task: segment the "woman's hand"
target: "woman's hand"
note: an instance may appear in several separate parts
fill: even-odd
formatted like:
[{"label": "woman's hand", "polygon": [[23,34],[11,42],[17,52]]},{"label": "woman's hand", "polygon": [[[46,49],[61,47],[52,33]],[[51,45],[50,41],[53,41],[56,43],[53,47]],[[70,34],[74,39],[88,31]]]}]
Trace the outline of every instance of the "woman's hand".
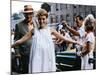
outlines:
[{"label": "woman's hand", "polygon": [[81,46],[82,46],[82,43],[78,41],[76,41],[76,45],[77,44]]}]

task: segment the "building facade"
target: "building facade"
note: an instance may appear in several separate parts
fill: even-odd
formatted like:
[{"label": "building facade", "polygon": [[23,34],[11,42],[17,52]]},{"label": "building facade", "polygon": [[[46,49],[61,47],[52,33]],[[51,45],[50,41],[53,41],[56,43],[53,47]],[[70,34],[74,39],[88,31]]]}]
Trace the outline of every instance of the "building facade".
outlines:
[{"label": "building facade", "polygon": [[69,25],[74,25],[74,18],[76,15],[80,15],[84,18],[89,14],[93,14],[96,19],[96,6],[92,6],[82,5],[68,4],[53,3],[48,3],[51,7],[51,11],[49,13],[49,22],[50,24],[55,23],[59,23],[63,20],[66,20],[67,21]]}]

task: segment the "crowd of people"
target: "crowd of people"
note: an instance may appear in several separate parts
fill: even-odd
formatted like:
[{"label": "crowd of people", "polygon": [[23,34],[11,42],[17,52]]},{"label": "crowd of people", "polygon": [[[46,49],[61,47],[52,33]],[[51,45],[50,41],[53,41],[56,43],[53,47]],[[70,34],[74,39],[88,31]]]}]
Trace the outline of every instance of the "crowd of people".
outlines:
[{"label": "crowd of people", "polygon": [[[72,48],[72,47],[76,49],[76,60],[80,60],[81,61],[80,63],[76,61],[76,66],[78,70],[80,69],[84,70],[89,69],[93,69],[93,63],[91,63],[90,58],[93,58],[93,52],[95,52],[95,46],[96,28],[96,21],[92,14],[88,15],[84,20],[82,16],[78,15],[75,18],[75,25],[76,26],[72,27],[69,25],[68,25],[67,21],[63,20],[62,21],[57,30],[49,27],[47,21],[48,17],[48,13],[45,9],[41,9],[37,12],[37,16],[36,16],[38,21],[37,21],[34,19],[33,18],[34,14],[33,9],[31,5],[25,5],[24,7],[23,14],[25,18],[25,19],[17,24],[16,25],[14,33],[13,32],[14,38],[14,43],[10,46],[15,49],[14,50],[16,55],[15,57],[16,57],[15,63],[16,61],[17,65],[13,63],[12,61],[12,68],[17,68],[14,70],[18,73],[23,73],[21,74],[30,73],[48,72],[56,72],[56,61],[55,52],[68,50]],[[14,67],[15,65],[17,66],[15,67]]]}]

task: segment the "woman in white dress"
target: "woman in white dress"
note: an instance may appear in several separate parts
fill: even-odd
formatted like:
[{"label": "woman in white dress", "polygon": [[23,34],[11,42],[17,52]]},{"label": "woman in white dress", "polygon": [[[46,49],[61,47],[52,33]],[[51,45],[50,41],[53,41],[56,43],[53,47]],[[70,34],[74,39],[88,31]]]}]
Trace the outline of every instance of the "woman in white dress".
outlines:
[{"label": "woman in white dress", "polygon": [[33,38],[31,50],[30,54],[29,69],[29,73],[45,72],[55,72],[56,70],[55,54],[54,45],[52,38],[51,34],[52,35],[53,35],[57,38],[63,40],[67,42],[74,43],[78,43],[78,42],[71,39],[66,38],[61,35],[54,29],[50,29],[47,25],[47,21],[48,15],[47,11],[46,11],[43,9],[42,9],[38,11],[37,16],[39,24],[39,26],[37,26],[38,28],[35,27],[28,33],[22,38],[21,39],[16,41],[12,46],[12,47],[16,47],[15,46],[23,43],[32,37]]},{"label": "woman in white dress", "polygon": [[92,21],[89,19],[88,19],[85,24],[85,29],[87,33],[84,41],[85,41],[83,49],[80,55],[82,56],[81,59],[82,62],[81,67],[82,70],[93,69],[93,64],[94,63],[90,62],[90,58],[93,58],[93,53],[95,45],[95,38],[93,30],[94,30],[94,26],[92,25]]}]

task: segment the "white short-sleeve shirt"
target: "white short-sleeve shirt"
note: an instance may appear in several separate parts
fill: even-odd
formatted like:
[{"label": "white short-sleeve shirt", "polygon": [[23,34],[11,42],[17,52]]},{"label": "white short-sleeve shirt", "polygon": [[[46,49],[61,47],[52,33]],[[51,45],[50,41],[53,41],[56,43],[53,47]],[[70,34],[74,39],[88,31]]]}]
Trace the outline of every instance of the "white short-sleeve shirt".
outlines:
[{"label": "white short-sleeve shirt", "polygon": [[[78,41],[83,45],[84,44],[85,36],[85,31],[84,26],[81,26],[78,30],[78,31],[80,35],[80,36],[77,37],[77,41]],[[76,45],[79,50],[80,52],[80,45]]]}]

